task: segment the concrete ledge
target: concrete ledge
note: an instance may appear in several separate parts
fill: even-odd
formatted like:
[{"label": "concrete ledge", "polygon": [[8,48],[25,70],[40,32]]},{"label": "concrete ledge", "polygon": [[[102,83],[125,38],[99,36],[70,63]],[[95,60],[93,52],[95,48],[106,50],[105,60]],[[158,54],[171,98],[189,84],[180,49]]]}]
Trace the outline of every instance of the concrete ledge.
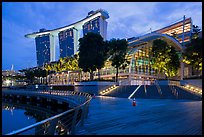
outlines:
[{"label": "concrete ledge", "polygon": [[115,82],[108,82],[104,81],[106,82],[102,81],[92,81],[88,82],[75,82],[75,85],[112,85],[117,83]]}]

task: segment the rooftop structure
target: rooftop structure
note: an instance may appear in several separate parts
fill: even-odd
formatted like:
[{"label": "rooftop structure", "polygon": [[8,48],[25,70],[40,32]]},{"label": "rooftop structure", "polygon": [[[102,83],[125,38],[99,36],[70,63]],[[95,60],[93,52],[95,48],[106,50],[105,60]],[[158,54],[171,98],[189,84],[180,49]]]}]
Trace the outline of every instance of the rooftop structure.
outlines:
[{"label": "rooftop structure", "polygon": [[42,66],[43,64],[51,62],[56,60],[56,39],[57,35],[59,37],[60,53],[60,57],[64,57],[73,55],[77,53],[79,46],[79,41],[78,41],[81,35],[84,35],[89,32],[93,32],[98,33],[106,40],[107,28],[107,23],[105,20],[109,18],[108,12],[102,9],[97,10],[89,12],[87,16],[83,19],[79,21],[66,26],[50,30],[42,29],[39,30],[39,32],[35,32],[28,34],[25,35],[25,37],[30,38],[35,38],[36,42],[36,46],[37,62],[38,66]]},{"label": "rooftop structure", "polygon": [[[184,44],[190,41],[192,33],[192,19],[190,18],[186,18],[188,19],[185,19],[170,25],[160,29],[152,32],[153,33],[155,32],[165,34],[169,34],[167,35],[172,36],[175,37],[181,44],[182,42],[183,28],[184,30]],[[184,25],[184,29],[183,27]]]}]

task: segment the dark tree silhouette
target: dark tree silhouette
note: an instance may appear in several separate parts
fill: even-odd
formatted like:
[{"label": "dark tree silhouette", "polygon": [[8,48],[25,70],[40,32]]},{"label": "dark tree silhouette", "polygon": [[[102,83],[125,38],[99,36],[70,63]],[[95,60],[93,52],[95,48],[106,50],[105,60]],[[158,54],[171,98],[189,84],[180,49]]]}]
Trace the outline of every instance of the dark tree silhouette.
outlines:
[{"label": "dark tree silhouette", "polygon": [[126,58],[125,58],[128,45],[128,42],[124,39],[112,39],[109,41],[110,51],[109,50],[110,58],[111,63],[112,61],[112,66],[116,68],[116,82],[118,82],[118,72],[119,68],[125,69],[126,65],[127,67],[127,62]]},{"label": "dark tree silhouette", "polygon": [[100,70],[104,65],[104,64],[106,57],[105,48],[105,44],[103,40],[103,39],[100,34],[89,32],[84,37],[79,39],[79,46],[80,44],[79,51],[79,60],[78,64],[81,69],[85,72],[89,72],[90,74],[90,80],[93,80],[93,72],[97,70],[96,69]]}]

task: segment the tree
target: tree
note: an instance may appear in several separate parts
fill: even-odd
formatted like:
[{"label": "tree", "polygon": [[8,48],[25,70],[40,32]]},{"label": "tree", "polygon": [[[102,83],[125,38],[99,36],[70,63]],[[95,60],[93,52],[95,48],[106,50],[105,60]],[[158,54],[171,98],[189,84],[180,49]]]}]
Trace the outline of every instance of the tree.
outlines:
[{"label": "tree", "polygon": [[197,39],[193,39],[192,38],[191,43],[187,44],[183,54],[183,59],[184,57],[183,62],[185,62],[187,64],[189,64],[193,66],[193,68],[194,68],[198,70],[202,70],[202,39],[200,38],[195,38]]},{"label": "tree", "polygon": [[179,66],[180,66],[179,57],[177,52],[174,47],[169,45],[169,44],[164,41],[160,39],[158,39],[153,41],[152,51],[151,53],[152,59],[151,59],[153,66],[153,68],[158,70],[159,73],[165,73],[165,75],[169,78],[175,76],[177,74]]},{"label": "tree", "polygon": [[52,69],[51,64],[45,64],[44,68],[47,72],[49,75],[50,71],[52,71]]},{"label": "tree", "polygon": [[76,55],[69,57],[65,57],[64,59],[65,61],[64,66],[64,70],[72,70],[70,71],[76,70],[80,70],[79,66],[78,65],[78,61],[79,57],[78,54],[74,54]]},{"label": "tree", "polygon": [[28,81],[29,79],[29,83],[32,84],[35,76],[35,74],[33,70],[34,69],[29,68],[28,69],[24,69],[20,70],[19,71],[24,73],[27,79]]},{"label": "tree", "polygon": [[125,58],[128,45],[128,42],[124,39],[111,39],[109,42],[110,50],[109,52],[110,56],[110,60],[112,63],[111,65],[116,68],[116,82],[118,82],[118,72],[119,68],[120,68],[124,69],[127,65],[127,61],[126,58]]},{"label": "tree", "polygon": [[84,37],[79,39],[79,46],[80,44],[79,51],[79,60],[78,64],[81,69],[85,72],[89,72],[90,74],[90,80],[93,80],[93,72],[97,70],[95,69],[100,69],[104,66],[105,58],[104,54],[105,54],[104,50],[105,45],[102,37],[100,34],[89,32]]},{"label": "tree", "polygon": [[197,39],[199,36],[199,34],[201,30],[197,25],[193,25],[192,38],[193,39]]},{"label": "tree", "polygon": [[[47,77],[48,74],[46,70],[47,69],[44,69],[39,67],[33,70],[34,74],[34,76],[39,77],[37,78],[44,77],[42,78]],[[46,79],[46,81],[47,81],[47,80]]]}]

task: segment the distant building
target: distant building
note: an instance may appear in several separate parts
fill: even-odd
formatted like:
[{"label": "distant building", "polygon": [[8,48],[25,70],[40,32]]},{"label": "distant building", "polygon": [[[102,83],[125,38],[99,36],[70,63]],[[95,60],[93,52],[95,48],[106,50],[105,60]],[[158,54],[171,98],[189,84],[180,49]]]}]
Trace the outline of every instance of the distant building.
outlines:
[{"label": "distant building", "polygon": [[14,76],[19,75],[21,74],[19,73],[18,73],[13,70],[2,70],[2,77]]},{"label": "distant building", "polygon": [[175,38],[180,42],[178,43],[182,43],[183,29],[183,24],[185,21],[184,30],[184,45],[190,41],[191,39],[193,26],[192,28],[192,20],[191,18],[187,18],[187,19],[184,20],[186,21],[182,20],[173,24],[160,29],[153,32],[152,33],[156,32],[158,33],[167,34]]},{"label": "distant building", "polygon": [[36,44],[37,64],[38,66],[42,66],[43,64],[48,63],[54,61],[56,61],[56,43],[55,41],[57,37],[59,38],[60,56],[60,57],[64,57],[71,56],[77,53],[79,48],[79,41],[78,41],[80,37],[90,32],[98,33],[99,34],[106,40],[107,36],[107,24],[106,19],[110,18],[109,17],[108,12],[102,9],[98,10],[89,12],[87,17],[75,23],[62,27],[51,30],[42,29],[41,28],[39,32],[34,32],[30,34],[25,35],[25,37],[30,38],[35,38],[36,40]]},{"label": "distant building", "polygon": [[23,82],[19,82],[19,80],[15,77],[20,76],[25,76],[23,73],[17,72],[13,70],[2,70],[2,87],[5,86],[12,86],[26,84],[23,80]]},{"label": "distant building", "polygon": [[106,31],[107,33],[106,29],[107,31],[107,22],[101,17],[96,17],[95,19],[91,20],[90,21],[85,23],[83,26],[83,35],[87,34],[89,32],[93,32],[99,34],[106,40],[107,36]]},{"label": "distant building", "polygon": [[60,57],[64,58],[65,57],[69,56],[74,55],[74,42],[73,29],[67,29],[69,30],[61,31],[62,32],[58,33],[59,39],[60,53]]},{"label": "distant building", "polygon": [[50,39],[49,35],[41,35],[35,38],[36,45],[36,49],[37,61],[38,66],[41,66],[46,63],[50,62]]},{"label": "distant building", "polygon": [[[128,49],[126,54],[127,60],[131,63],[123,70],[119,69],[118,77],[122,84],[128,83],[130,85],[139,85],[143,84],[149,85],[153,83],[157,79],[165,79],[166,75],[161,73],[153,67],[151,60],[152,53],[151,55],[152,45],[153,41],[157,39],[161,39],[171,44],[175,49],[180,54],[184,48],[182,42],[183,23],[185,22],[184,29],[184,44],[190,42],[192,35],[192,22],[191,18],[187,18],[187,19],[180,21],[168,26],[150,33],[137,37],[132,37],[127,39],[128,43]],[[89,73],[83,72],[71,72],[67,70],[67,72],[65,71],[49,75],[48,78],[49,84],[71,84],[76,81],[87,80],[89,79]],[[116,71],[114,67],[111,66],[111,63],[108,59],[105,63],[104,67],[99,70],[100,74],[100,78],[108,80],[114,80]],[[180,62],[180,67],[178,70],[177,75],[171,79],[179,79],[188,78],[194,76],[194,73],[192,69],[188,69],[185,65],[181,70],[182,62]],[[99,32],[99,29],[94,28],[98,25],[98,18],[94,18],[96,19],[91,20],[83,25],[83,33],[85,34],[89,32]],[[94,71],[94,78],[98,78],[98,72]],[[202,37],[201,33],[199,33],[199,37]]]}]

